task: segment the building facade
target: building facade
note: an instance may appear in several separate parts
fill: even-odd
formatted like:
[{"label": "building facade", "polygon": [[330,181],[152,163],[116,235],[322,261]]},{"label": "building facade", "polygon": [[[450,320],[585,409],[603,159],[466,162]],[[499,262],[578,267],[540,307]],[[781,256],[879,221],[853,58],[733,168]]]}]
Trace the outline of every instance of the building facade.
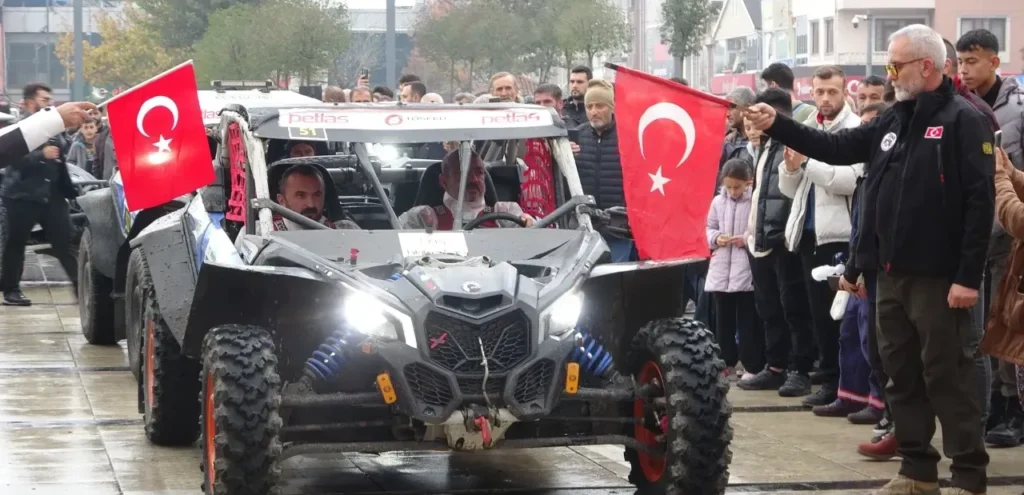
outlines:
[{"label": "building facade", "polygon": [[[793,67],[798,91],[803,98],[810,99],[810,80],[815,68],[824,65],[839,65],[855,81],[867,75],[884,75],[889,35],[910,24],[928,24],[954,43],[964,32],[980,28],[991,30],[1000,41],[1001,74],[1018,75],[1024,72],[1024,0],[991,0],[987,2],[957,2],[953,0],[759,0],[759,12],[755,11],[752,0],[725,0],[717,26],[711,33],[710,50],[684,63],[684,67],[707,66],[711,74],[707,86],[710,91],[721,94],[738,85],[757,87],[757,73],[770,63],[781,62]],[[760,62],[755,68],[750,52],[756,36],[760,37]],[[739,37],[746,34],[746,67],[737,65],[738,55],[743,47]],[[757,14],[761,17],[758,34],[751,21]]]}]

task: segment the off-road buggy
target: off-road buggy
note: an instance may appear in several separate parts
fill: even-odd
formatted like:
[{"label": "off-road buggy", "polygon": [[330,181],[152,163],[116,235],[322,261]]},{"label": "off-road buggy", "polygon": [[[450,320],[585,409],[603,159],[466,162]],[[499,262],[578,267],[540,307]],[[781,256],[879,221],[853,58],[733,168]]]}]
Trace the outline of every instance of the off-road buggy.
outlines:
[{"label": "off-road buggy", "polygon": [[[72,203],[72,219],[75,224],[74,246],[78,249],[79,309],[83,334],[88,342],[95,345],[113,345],[125,338],[123,294],[129,251],[128,241],[156,219],[187,204],[193,194],[187,194],[159,206],[138,211],[129,211],[120,174],[116,169],[109,181],[99,181],[80,168],[69,166],[73,180],[83,194]],[[210,85],[215,89],[198,91],[205,125],[212,131],[220,126],[219,112],[225,105],[245,103],[252,107],[272,105],[318,103],[313,99],[290,91],[276,90],[271,82],[240,82],[214,81]],[[138,377],[139,369],[138,356],[132,356],[130,363],[133,373]],[[218,144],[212,133],[208,139],[212,153],[216,153]]]},{"label": "off-road buggy", "polygon": [[[142,364],[138,398],[148,438],[159,445],[187,445],[200,438],[204,492],[220,494],[275,493],[282,459],[307,454],[433,450],[476,451],[480,449],[622,444],[639,493],[722,494],[727,486],[732,432],[723,361],[708,329],[682,316],[683,263],[609,263],[609,248],[593,224],[604,225],[613,214],[598,210],[583,192],[563,125],[550,109],[529,105],[404,106],[388,105],[224,109],[218,167],[230,162],[233,169],[192,198],[186,207],[158,218],[132,240],[125,285],[128,348]],[[568,183],[568,194],[558,190],[558,209],[531,228],[475,228],[492,219],[521,222],[520,218],[487,212],[463,225],[458,210],[453,231],[401,231],[383,176],[419,171],[377,169],[360,143],[355,145],[357,158],[333,156],[281,160],[267,168],[259,139],[300,136],[332,141],[382,143],[460,141],[465,152],[473,141],[547,139],[557,163],[556,181]],[[331,230],[274,202],[282,173],[297,163],[313,165],[325,179],[326,216],[356,220],[365,230]],[[414,204],[440,207],[439,162],[424,170]],[[272,217],[281,216],[309,230],[274,231]],[[333,201],[344,189],[365,191],[363,200]],[[467,183],[469,153],[462,152],[462,185]],[[241,193],[245,208],[230,205]]]}]

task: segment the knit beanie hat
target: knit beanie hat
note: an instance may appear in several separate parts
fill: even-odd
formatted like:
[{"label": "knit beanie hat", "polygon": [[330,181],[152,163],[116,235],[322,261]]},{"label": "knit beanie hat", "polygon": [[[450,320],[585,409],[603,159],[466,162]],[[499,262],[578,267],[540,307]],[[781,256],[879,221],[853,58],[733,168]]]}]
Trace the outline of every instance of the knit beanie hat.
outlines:
[{"label": "knit beanie hat", "polygon": [[613,86],[607,81],[599,79],[594,79],[589,82],[587,90],[584,97],[584,103],[587,105],[592,102],[605,104],[613,110],[615,106],[614,91]]}]

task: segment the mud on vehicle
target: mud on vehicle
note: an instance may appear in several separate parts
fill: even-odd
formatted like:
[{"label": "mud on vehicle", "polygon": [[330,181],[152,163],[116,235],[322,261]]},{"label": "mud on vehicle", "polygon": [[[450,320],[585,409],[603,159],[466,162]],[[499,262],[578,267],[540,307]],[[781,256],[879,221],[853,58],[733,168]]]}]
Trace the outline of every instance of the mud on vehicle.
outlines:
[{"label": "mud on vehicle", "polygon": [[[186,445],[200,439],[203,490],[210,494],[274,493],[284,459],[305,454],[423,450],[479,451],[483,449],[622,444],[638,493],[722,494],[727,486],[732,434],[724,366],[711,333],[701,324],[682,317],[683,263],[613,263],[598,227],[624,224],[621,211],[601,211],[584,195],[563,125],[549,109],[528,105],[420,105],[382,104],[251,109],[232,107],[222,112],[220,156],[245,153],[214,164],[237,167],[191,198],[185,207],[159,217],[131,240],[124,286],[126,329],[133,361],[140,363],[139,400],[148,439],[159,445]],[[401,231],[385,175],[414,172],[381,170],[370,161],[364,143],[461,141],[464,187],[471,141],[508,141],[530,138],[547,139],[557,163],[556,180],[568,183],[568,192],[558,191],[558,209],[529,229],[476,227],[503,214],[487,213],[463,225],[458,210],[453,231]],[[356,220],[365,230],[331,230],[274,202],[278,178],[295,163],[313,164],[325,179],[326,216]],[[326,156],[281,160],[268,166],[259,139],[287,139],[298,135],[355,144],[356,157]],[[412,204],[437,206],[439,162],[423,169]],[[274,231],[272,216],[285,217],[309,230]],[[489,176],[519,162],[506,156],[487,167]],[[243,212],[227,209],[230,198],[245,197]],[[490,176],[484,198],[491,204],[497,199]],[[364,201],[349,199],[338,191],[364,191]]]}]

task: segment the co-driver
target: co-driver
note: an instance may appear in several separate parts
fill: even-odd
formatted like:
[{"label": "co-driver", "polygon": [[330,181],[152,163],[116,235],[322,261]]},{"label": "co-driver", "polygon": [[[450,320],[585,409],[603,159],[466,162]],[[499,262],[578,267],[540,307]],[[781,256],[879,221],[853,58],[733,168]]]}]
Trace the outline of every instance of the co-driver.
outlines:
[{"label": "co-driver", "polygon": [[[454,151],[447,155],[442,164],[442,172],[439,177],[439,184],[445,192],[442,206],[417,206],[402,214],[399,218],[400,229],[423,229],[452,230],[461,180],[460,151]],[[523,212],[519,204],[512,202],[498,202],[492,207],[486,205],[484,195],[486,184],[486,173],[483,161],[478,154],[472,152],[462,208],[464,223],[468,222],[485,214],[495,212],[502,212],[514,215],[521,219],[528,228],[536,222],[532,216]],[[504,220],[483,222],[480,227],[516,227],[516,223]]]}]

